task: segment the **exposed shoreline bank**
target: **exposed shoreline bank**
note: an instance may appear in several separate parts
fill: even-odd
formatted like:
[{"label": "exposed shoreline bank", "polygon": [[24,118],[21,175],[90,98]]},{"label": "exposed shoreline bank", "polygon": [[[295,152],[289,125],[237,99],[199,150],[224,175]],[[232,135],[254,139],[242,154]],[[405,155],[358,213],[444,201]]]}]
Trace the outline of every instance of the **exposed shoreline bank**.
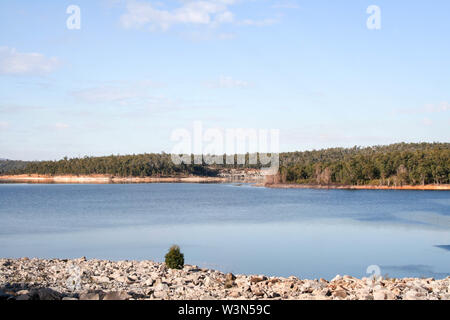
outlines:
[{"label": "exposed shoreline bank", "polygon": [[450,190],[450,185],[410,185],[396,186],[356,185],[325,185],[303,184],[263,184],[259,186],[270,188],[279,189],[327,189],[350,190],[406,190],[439,191]]},{"label": "exposed shoreline bank", "polygon": [[326,189],[349,190],[402,190],[443,191],[450,190],[450,185],[446,184],[413,185],[393,186],[367,185],[323,185],[309,184],[279,183],[263,183],[261,177],[252,177],[241,176],[234,178],[231,176],[220,176],[216,177],[196,176],[164,177],[119,177],[107,175],[82,175],[78,176],[70,175],[53,176],[33,174],[31,175],[0,175],[0,182],[15,183],[27,183],[46,184],[50,183],[67,184],[79,183],[84,184],[90,184],[135,183],[230,183],[234,182],[247,183],[255,183],[254,186],[278,189]]},{"label": "exposed shoreline bank", "polygon": [[239,275],[225,274],[219,271],[187,265],[181,270],[169,270],[164,264],[150,261],[112,261],[92,259],[33,259],[24,258],[20,259],[0,259],[0,300],[139,300],[155,299],[160,300],[197,300],[202,299],[210,300],[257,299],[278,300],[284,299],[297,300],[450,300],[450,277],[441,280],[412,278],[396,279],[380,279],[376,281],[366,278],[359,279],[349,276],[336,276],[331,282],[324,279],[314,280],[300,279],[296,277],[268,277],[261,275]]},{"label": "exposed shoreline bank", "polygon": [[36,175],[10,175],[0,176],[0,182],[23,183],[62,183],[60,184],[69,183],[86,183],[99,184],[122,183],[173,183],[177,182],[186,183],[222,183],[228,181],[228,179],[221,177],[184,176],[176,177],[120,177],[105,175],[82,175],[78,176],[68,175],[56,176],[40,175],[34,174]]}]

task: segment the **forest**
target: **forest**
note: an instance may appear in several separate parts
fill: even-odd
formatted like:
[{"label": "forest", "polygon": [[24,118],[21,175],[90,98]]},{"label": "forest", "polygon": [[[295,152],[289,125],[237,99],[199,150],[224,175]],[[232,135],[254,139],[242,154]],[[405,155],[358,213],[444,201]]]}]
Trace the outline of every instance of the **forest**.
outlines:
[{"label": "forest", "polygon": [[4,174],[8,174],[19,170],[23,170],[28,164],[28,162],[22,161],[17,161],[4,159],[0,159],[0,175]]},{"label": "forest", "polygon": [[437,184],[450,184],[450,143],[426,143],[412,144],[400,143],[387,146],[379,146],[363,148],[356,147],[347,149],[339,148],[305,152],[298,152],[283,154],[280,167],[280,178],[282,183],[315,184],[327,185],[331,184],[350,185],[382,185],[391,186]]},{"label": "forest", "polygon": [[[279,181],[283,183],[315,184],[328,185],[332,184],[351,185],[385,185],[390,186],[407,185],[450,184],[450,143],[400,143],[384,146],[343,148],[333,148],[320,150],[280,153]],[[200,176],[216,176],[223,168],[261,168],[261,163],[249,164],[250,154],[245,155],[245,164],[210,165],[205,164],[187,165],[188,164],[175,165],[172,161],[170,154],[163,153],[159,154],[115,155],[102,157],[66,158],[56,161],[36,161],[32,162],[12,161],[0,161],[0,174],[84,175],[99,174],[104,174],[122,177],[165,177],[195,175]]]},{"label": "forest", "polygon": [[162,153],[160,154],[118,155],[114,155],[102,157],[67,158],[57,161],[38,161],[30,162],[24,167],[19,167],[4,173],[13,174],[34,174],[49,175],[53,176],[58,175],[87,175],[102,174],[123,177],[163,177],[192,175],[201,176],[213,176],[217,175],[218,171],[205,165],[174,165],[169,154]]}]

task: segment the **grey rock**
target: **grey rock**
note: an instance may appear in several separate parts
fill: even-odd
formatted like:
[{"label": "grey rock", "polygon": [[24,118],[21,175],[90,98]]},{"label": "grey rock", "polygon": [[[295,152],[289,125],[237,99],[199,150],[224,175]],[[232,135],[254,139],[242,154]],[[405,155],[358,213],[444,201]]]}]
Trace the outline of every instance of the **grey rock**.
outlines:
[{"label": "grey rock", "polygon": [[6,300],[11,297],[11,295],[4,293],[6,292],[0,291],[0,301],[5,300]]},{"label": "grey rock", "polygon": [[226,273],[225,280],[228,281],[232,281],[236,280],[236,278],[232,273],[228,273],[227,275]]},{"label": "grey rock", "polygon": [[[411,278],[399,279],[385,279],[375,282],[369,279],[359,279],[348,276],[338,276],[330,282],[323,279],[317,280],[299,279],[295,277],[266,277],[262,275],[240,275],[226,274],[218,271],[185,265],[182,270],[169,270],[163,264],[149,261],[111,261],[92,259],[63,260],[59,259],[48,260],[44,259],[0,259],[0,300],[36,300],[40,299],[51,300],[73,300],[79,298],[84,300],[161,299],[285,299],[301,300],[358,299],[368,300],[373,299],[450,300],[450,278],[440,280]],[[77,286],[67,287],[67,272],[69,265],[81,271]],[[26,284],[25,288],[7,289],[10,283]],[[35,287],[47,289],[26,289]]]},{"label": "grey rock", "polygon": [[156,285],[154,289],[155,291],[156,292],[169,290],[167,289],[169,288],[167,284],[163,283],[160,283]]},{"label": "grey rock", "polygon": [[28,294],[31,292],[28,290],[21,290],[17,292],[16,291],[16,295],[23,295]]},{"label": "grey rock", "polygon": [[103,298],[103,300],[127,300],[131,298],[131,296],[127,293],[123,291],[118,291],[114,292],[111,292],[106,294]]},{"label": "grey rock", "polygon": [[386,290],[375,290],[373,293],[373,299],[376,300],[385,300],[386,298]]},{"label": "grey rock", "polygon": [[338,290],[333,293],[334,298],[335,297],[337,297],[343,299],[347,298],[348,295],[346,291],[344,290]]},{"label": "grey rock", "polygon": [[49,288],[41,288],[34,292],[32,292],[33,295],[37,295],[38,299],[41,300],[60,300],[61,298],[61,294],[58,292]]},{"label": "grey rock", "polygon": [[79,300],[100,300],[100,295],[97,293],[84,293],[80,295]]},{"label": "grey rock", "polygon": [[339,275],[337,275],[330,281],[333,282],[338,281],[343,279],[343,277]]}]

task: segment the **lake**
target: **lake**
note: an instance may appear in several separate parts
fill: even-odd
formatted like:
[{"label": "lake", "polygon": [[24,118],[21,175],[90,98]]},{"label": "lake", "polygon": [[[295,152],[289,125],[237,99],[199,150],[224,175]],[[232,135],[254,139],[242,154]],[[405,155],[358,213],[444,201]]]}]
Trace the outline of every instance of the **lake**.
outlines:
[{"label": "lake", "polygon": [[392,191],[370,190],[364,191],[257,188],[249,185],[221,184],[106,184],[102,185],[64,184],[0,184],[0,257],[76,258],[81,257],[117,260],[145,259],[163,262],[167,249],[173,244],[180,245],[187,263],[234,273],[257,274],[331,279],[338,274],[347,274],[358,277],[369,276],[366,272],[370,265],[378,265],[382,275],[393,277],[427,277],[444,278],[450,275],[450,191]]}]

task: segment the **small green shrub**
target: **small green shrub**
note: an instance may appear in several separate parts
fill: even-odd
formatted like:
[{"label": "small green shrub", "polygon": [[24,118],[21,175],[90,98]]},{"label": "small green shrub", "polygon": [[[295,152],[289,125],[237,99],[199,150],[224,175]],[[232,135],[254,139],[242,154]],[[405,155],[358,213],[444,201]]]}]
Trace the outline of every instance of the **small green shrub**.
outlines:
[{"label": "small green shrub", "polygon": [[176,245],[173,245],[169,250],[169,251],[165,256],[165,262],[167,266],[171,269],[182,269],[184,265],[184,254],[180,252],[180,247]]}]

